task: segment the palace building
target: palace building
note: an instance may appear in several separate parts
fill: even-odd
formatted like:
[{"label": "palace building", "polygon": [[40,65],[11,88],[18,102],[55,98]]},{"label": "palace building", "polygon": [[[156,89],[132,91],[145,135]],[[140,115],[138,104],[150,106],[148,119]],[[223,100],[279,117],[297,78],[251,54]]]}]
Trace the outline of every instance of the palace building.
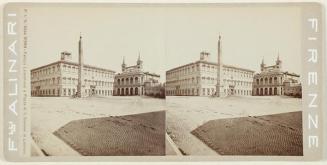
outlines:
[{"label": "palace building", "polygon": [[261,68],[261,72],[257,74],[254,75],[253,94],[254,95],[258,96],[277,95],[281,95],[300,96],[302,91],[301,90],[300,75],[293,73],[286,72],[282,70],[282,62],[279,58],[279,54],[278,56],[275,65],[270,66],[266,66],[266,65],[262,59]]},{"label": "palace building", "polygon": [[71,53],[66,51],[61,53],[61,58],[59,61],[48,64],[31,70],[31,96],[72,96],[83,97],[93,95],[108,96],[113,95],[113,90],[114,78],[115,72],[111,70],[83,64],[82,47],[82,37],[80,37],[79,46],[79,63],[72,62]]},{"label": "palace building", "polygon": [[140,55],[139,55],[137,60],[136,65],[130,66],[126,66],[125,62],[125,58],[123,59],[122,68],[122,72],[115,75],[114,84],[114,95],[119,96],[126,96],[141,95],[145,95],[145,83],[158,83],[160,78],[160,75],[143,71],[143,62],[140,57]]},{"label": "palace building", "polygon": [[[247,96],[252,95],[252,86],[254,71],[247,69],[242,68],[229,65],[225,65],[221,63],[221,73],[217,74],[220,66],[216,63],[209,61],[209,53],[205,52],[200,52],[200,60],[175,68],[171,69],[166,72],[166,96],[212,96],[217,95],[216,88],[217,90],[217,82],[219,82],[218,88],[220,89],[219,93],[219,97],[231,95],[240,95]],[[220,76],[220,80],[216,78]]]}]

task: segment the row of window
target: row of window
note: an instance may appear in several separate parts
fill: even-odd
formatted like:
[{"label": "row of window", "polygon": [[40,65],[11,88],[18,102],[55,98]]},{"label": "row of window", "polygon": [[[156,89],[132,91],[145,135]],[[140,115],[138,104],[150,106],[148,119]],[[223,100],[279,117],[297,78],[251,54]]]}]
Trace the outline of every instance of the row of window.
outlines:
[{"label": "row of window", "polygon": [[123,96],[129,96],[138,95],[142,95],[144,94],[144,90],[145,89],[136,87],[134,88],[117,88],[116,91],[116,95]]},{"label": "row of window", "polygon": [[262,85],[277,84],[281,84],[283,82],[283,78],[281,76],[279,79],[280,81],[278,82],[278,77],[269,77],[264,78],[259,78],[261,79],[257,78],[256,81],[256,85]]},{"label": "row of window", "polygon": [[[170,90],[166,90],[166,94],[169,95],[183,95],[194,96],[198,96],[200,95],[199,90],[200,92],[200,88],[197,89],[193,88],[188,88],[188,89]],[[224,88],[224,92],[229,95],[243,95],[248,96],[252,95],[252,90],[232,89],[229,90],[225,89]],[[202,96],[208,96],[215,95],[215,88],[202,88]]]},{"label": "row of window", "polygon": [[[60,70],[60,66],[59,64],[56,66],[50,66],[45,68],[39,69],[41,70],[33,71],[31,74],[32,78],[46,75],[50,75],[53,73],[58,73]],[[114,76],[114,72],[104,71],[95,69],[91,69],[91,68],[86,67],[82,70],[84,71],[84,75],[96,76],[101,77],[113,78]],[[74,73],[78,73],[78,66],[64,64],[63,66],[62,64],[62,70],[63,72]]]},{"label": "row of window", "polygon": [[[84,75],[89,76],[101,77],[108,78],[114,78],[114,73],[110,72],[106,72],[97,70],[87,69],[89,68],[84,68],[83,71]],[[76,74],[77,72],[78,74],[78,67],[76,66],[77,67],[71,66],[73,67],[69,66],[65,67],[65,64],[63,67],[63,72]]]},{"label": "row of window", "polygon": [[[172,81],[166,82],[167,85],[179,83],[178,84],[196,84],[200,83],[199,77],[193,77],[191,78],[185,79]],[[235,80],[226,80],[226,79],[222,81],[225,83],[227,82],[229,84],[245,86],[252,86],[252,82],[241,81]],[[208,77],[201,77],[201,83],[206,84],[216,84],[217,79]]]},{"label": "row of window", "polygon": [[54,73],[58,72],[59,70],[60,72],[60,66],[58,63],[57,67],[55,66],[51,66],[37,70],[32,72],[31,75],[32,78],[40,76],[48,75]]},{"label": "row of window", "polygon": [[118,85],[131,85],[141,83],[143,83],[143,77],[139,78],[140,77],[131,77],[127,78],[118,78],[116,81]]},{"label": "row of window", "polygon": [[[68,84],[77,85],[78,83],[78,79],[76,78],[69,78],[63,77],[61,80],[60,77],[56,77],[58,78],[51,78],[37,81],[33,81],[32,84],[33,85],[37,86],[38,85],[58,85],[62,83],[63,84]],[[84,84],[86,85],[90,85],[103,86],[112,87],[113,85],[113,83],[112,82],[102,81],[90,80],[84,79]]]},{"label": "row of window", "polygon": [[[167,72],[167,78],[170,79],[176,77],[182,76],[183,75],[187,75],[196,71],[200,71],[199,64],[197,64],[195,68],[195,65],[194,65],[182,68],[173,71]],[[223,68],[223,74],[226,75],[233,75],[236,77],[245,77],[252,78],[253,76],[253,74],[254,73],[241,70],[229,68]],[[212,72],[216,73],[217,71],[217,67],[212,65],[210,66],[211,65],[202,64],[201,71]]]},{"label": "row of window", "polygon": [[233,85],[241,86],[245,86],[252,87],[252,82],[241,81],[235,80],[224,80],[224,84]]},{"label": "row of window", "polygon": [[[61,92],[60,89],[50,89],[36,90],[32,90],[31,93],[32,96],[72,96],[76,94],[77,90],[78,89],[72,88],[63,88]],[[113,92],[112,90],[105,90],[89,89],[85,89],[85,94],[90,95],[95,95],[110,96],[114,93]]]},{"label": "row of window", "polygon": [[254,96],[255,95],[263,96],[274,95],[282,95],[283,93],[283,89],[281,86],[280,91],[281,92],[279,92],[277,87],[272,88],[272,87],[268,88],[257,88],[254,90],[255,92]]}]

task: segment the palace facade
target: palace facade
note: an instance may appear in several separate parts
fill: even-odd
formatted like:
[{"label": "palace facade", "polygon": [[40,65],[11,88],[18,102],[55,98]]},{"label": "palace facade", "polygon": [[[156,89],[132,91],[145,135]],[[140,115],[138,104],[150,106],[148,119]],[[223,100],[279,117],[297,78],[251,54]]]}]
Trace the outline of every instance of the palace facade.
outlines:
[{"label": "palace facade", "polygon": [[254,75],[253,91],[253,95],[259,96],[276,95],[288,95],[293,96],[291,95],[297,96],[302,94],[300,79],[300,75],[293,73],[286,72],[282,71],[282,62],[279,58],[279,54],[278,56],[275,65],[267,66],[266,65],[262,59],[261,68],[261,72]]},{"label": "palace facade", "polygon": [[83,64],[81,46],[81,38],[80,36],[79,49],[79,63],[72,62],[71,53],[66,51],[61,53],[61,58],[59,61],[42,66],[31,70],[31,96],[78,96],[79,92],[83,97],[93,95],[108,96],[113,95],[113,90],[114,78],[115,72],[111,70]]},{"label": "palace facade", "polygon": [[[31,84],[32,96],[71,96],[77,93],[78,78],[78,63],[71,62],[64,59],[47,65],[36,68],[31,70]],[[85,95],[94,95],[109,96],[113,94],[114,71],[93,66],[89,65],[84,65],[84,71],[83,69],[85,90]]]},{"label": "palace facade", "polygon": [[122,68],[122,72],[115,75],[114,84],[114,95],[119,96],[126,96],[141,95],[145,95],[145,84],[146,82],[151,83],[158,83],[160,78],[160,75],[143,71],[143,62],[140,58],[140,54],[137,61],[136,65],[130,66],[126,66],[125,61],[125,59],[123,59]]},{"label": "palace facade", "polygon": [[[166,96],[211,96],[216,95],[217,80],[218,74],[217,74],[219,67],[218,63],[210,62],[209,59],[209,53],[205,52],[200,52],[200,60],[178,67],[171,69],[166,72]],[[227,65],[221,64],[220,83],[220,96],[236,95],[240,95],[247,96],[252,95],[252,86],[254,71],[248,69]]]}]

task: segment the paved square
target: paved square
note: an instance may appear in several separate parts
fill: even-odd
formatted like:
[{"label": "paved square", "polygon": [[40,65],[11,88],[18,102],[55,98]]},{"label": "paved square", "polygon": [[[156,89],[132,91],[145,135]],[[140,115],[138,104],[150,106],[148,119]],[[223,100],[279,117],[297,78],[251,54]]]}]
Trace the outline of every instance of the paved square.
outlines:
[{"label": "paved square", "polygon": [[224,98],[204,97],[177,96],[175,97],[167,97],[166,100],[167,104],[166,121],[166,126],[168,134],[184,155],[218,155],[218,153],[216,152],[191,133],[195,129],[211,120],[242,117],[257,116],[299,111],[302,109],[301,99],[281,96],[255,96],[243,97],[233,96]]},{"label": "paved square", "polygon": [[297,112],[293,112],[270,115],[245,117],[222,119],[212,120],[192,131],[192,134],[200,139],[218,153],[222,155],[271,155],[294,156],[303,156],[302,115],[301,111]]},{"label": "paved square", "polygon": [[155,112],[151,112],[131,115],[108,117],[75,120],[70,122],[54,132],[55,135],[64,141],[81,154],[85,156],[165,156],[165,138],[166,134],[165,127],[165,111],[157,111]]},{"label": "paved square", "polygon": [[36,146],[41,150],[48,155],[65,156],[72,156],[81,155],[62,140],[53,134],[57,130],[68,123],[74,120],[105,117],[120,116],[137,114],[151,112],[161,111],[165,110],[165,99],[156,99],[148,97],[122,97],[116,96],[114,97],[96,97],[76,99],[65,97],[31,97],[31,133]]}]

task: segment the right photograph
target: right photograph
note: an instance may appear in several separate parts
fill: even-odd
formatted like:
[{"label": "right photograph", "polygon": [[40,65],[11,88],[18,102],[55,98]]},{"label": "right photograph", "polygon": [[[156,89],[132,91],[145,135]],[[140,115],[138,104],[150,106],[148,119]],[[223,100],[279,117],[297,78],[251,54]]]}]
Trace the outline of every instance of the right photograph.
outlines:
[{"label": "right photograph", "polygon": [[199,155],[203,156],[224,155],[251,155],[255,156],[266,155],[293,156],[303,156],[303,148],[302,111],[301,60],[301,8],[294,6],[277,6],[267,7],[252,5],[253,6],[225,7],[208,7],[203,10],[195,7],[183,8],[183,14],[179,14],[179,7],[171,8],[169,14],[175,17],[168,17],[170,23],[166,26],[165,51],[166,57],[165,88],[167,109],[166,114],[166,129],[169,142],[177,155]]}]

